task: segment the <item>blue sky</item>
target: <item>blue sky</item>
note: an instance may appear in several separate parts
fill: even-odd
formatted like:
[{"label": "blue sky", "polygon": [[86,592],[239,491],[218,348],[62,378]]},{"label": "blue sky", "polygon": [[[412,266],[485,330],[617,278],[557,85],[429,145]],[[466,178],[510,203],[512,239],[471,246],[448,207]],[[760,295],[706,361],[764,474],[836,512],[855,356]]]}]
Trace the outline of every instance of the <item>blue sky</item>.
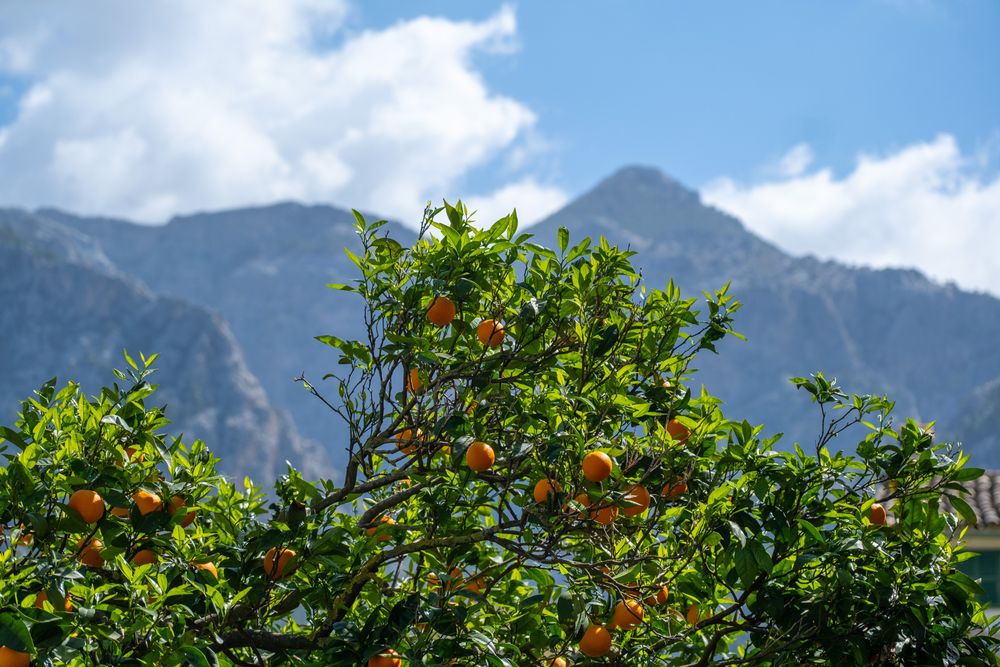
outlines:
[{"label": "blue sky", "polygon": [[[1000,130],[1000,4],[991,0],[943,2],[928,0],[847,0],[839,2],[668,2],[644,0],[626,4],[584,0],[576,2],[517,3],[519,52],[508,58],[481,58],[481,70],[496,89],[526,103],[539,114],[538,130],[557,146],[560,159],[550,167],[572,192],[586,187],[616,165],[636,162],[656,165],[695,187],[724,174],[748,178],[758,175],[761,166],[802,141],[812,146],[816,159],[842,175],[853,167],[858,152],[884,152],[950,132],[969,151],[995,137]],[[489,15],[501,3],[421,2],[394,0],[358,6],[356,24],[382,26],[429,12],[476,21]]]},{"label": "blue sky", "polygon": [[119,215],[155,224],[179,213],[293,199],[367,208],[412,222],[426,199],[465,197],[490,218],[515,205],[527,221],[544,216],[623,164],[654,165],[701,191],[706,201],[737,214],[752,230],[789,250],[875,266],[917,266],[936,278],[1000,294],[1000,270],[989,249],[1000,247],[1000,76],[1000,3],[989,0],[846,0],[839,2],[541,2],[499,3],[321,0],[116,3],[28,3],[0,0],[0,205],[55,205],[83,213]]}]

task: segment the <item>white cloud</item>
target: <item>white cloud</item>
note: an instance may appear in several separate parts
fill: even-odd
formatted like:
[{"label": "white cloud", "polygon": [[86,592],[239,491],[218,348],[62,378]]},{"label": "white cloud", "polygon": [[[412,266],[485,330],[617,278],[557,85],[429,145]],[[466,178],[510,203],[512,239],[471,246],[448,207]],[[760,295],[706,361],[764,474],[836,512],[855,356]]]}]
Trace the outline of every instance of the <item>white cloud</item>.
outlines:
[{"label": "white cloud", "polygon": [[[415,223],[425,202],[453,190],[469,172],[520,150],[532,134],[536,115],[522,103],[491,91],[471,61],[477,51],[501,56],[516,48],[516,17],[508,7],[483,21],[463,22],[423,17],[382,29],[349,33],[343,23],[350,9],[343,0],[249,0],[117,2],[102,0],[90,3],[8,3],[0,30],[0,73],[12,73],[30,82],[0,146],[0,203],[28,206],[57,205],[77,212],[111,214],[155,222],[179,211],[220,208],[289,199],[330,202],[381,212]],[[541,201],[558,191],[547,187],[525,188],[531,174],[521,173],[510,188]]]},{"label": "white cloud", "polygon": [[791,251],[879,267],[917,267],[937,280],[952,280],[966,288],[1000,293],[1000,263],[995,258],[1000,245],[1000,177],[987,171],[989,161],[983,154],[963,155],[953,136],[942,135],[930,142],[913,144],[886,156],[860,155],[852,172],[839,179],[827,168],[745,185],[724,177],[708,184],[703,190],[704,200],[739,217],[756,233]]},{"label": "white cloud", "polygon": [[780,176],[787,177],[799,176],[804,172],[812,162],[814,158],[813,152],[810,146],[804,143],[800,143],[795,146],[786,153],[779,161],[777,167],[777,171]]},{"label": "white cloud", "polygon": [[532,179],[526,179],[505,186],[490,195],[474,195],[466,199],[466,206],[471,211],[476,211],[474,218],[480,226],[487,226],[516,209],[519,226],[525,226],[539,221],[562,207],[567,202],[568,196],[558,188],[542,185]]}]

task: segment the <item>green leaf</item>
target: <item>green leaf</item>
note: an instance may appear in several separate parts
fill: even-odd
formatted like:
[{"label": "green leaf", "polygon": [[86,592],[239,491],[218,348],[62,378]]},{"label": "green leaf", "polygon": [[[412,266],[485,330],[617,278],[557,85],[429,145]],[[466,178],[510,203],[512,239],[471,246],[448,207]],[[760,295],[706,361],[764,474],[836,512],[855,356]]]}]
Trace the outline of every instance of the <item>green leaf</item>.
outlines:
[{"label": "green leaf", "polygon": [[744,586],[749,585],[758,573],[758,567],[755,558],[748,548],[739,548],[735,554],[735,566],[740,579]]},{"label": "green leaf", "polygon": [[561,253],[565,253],[569,240],[569,230],[563,226],[558,227],[558,245]]},{"label": "green leaf", "polygon": [[985,470],[982,468],[969,467],[959,470],[955,475],[954,479],[959,482],[970,481],[978,478],[985,474]]},{"label": "green leaf", "polygon": [[569,590],[564,590],[559,596],[556,603],[557,613],[560,624],[564,625],[568,624],[574,620],[578,611],[574,598]]},{"label": "green leaf", "polygon": [[[209,660],[205,654],[200,648],[193,646],[183,646],[174,655],[181,659],[183,664],[192,667],[213,667],[213,665]],[[215,665],[219,664],[216,658]]]},{"label": "green leaf", "polygon": [[825,541],[822,535],[815,525],[805,519],[799,518],[797,521],[798,525],[818,544],[824,544]]},{"label": "green leaf", "polygon": [[535,594],[525,598],[521,601],[519,606],[522,610],[527,608],[534,607],[539,604],[546,601],[548,599],[548,595],[542,594]]},{"label": "green leaf", "polygon": [[949,495],[948,499],[952,506],[968,524],[974,526],[978,524],[976,514],[970,505],[963,499],[957,496]]},{"label": "green leaf", "polygon": [[5,646],[13,650],[24,653],[34,653],[35,649],[32,640],[30,632],[24,622],[16,615],[9,613],[2,613],[0,616],[0,646]]},{"label": "green leaf", "polygon": [[773,565],[771,558],[762,544],[758,541],[753,541],[749,543],[749,547],[760,569],[767,572],[771,572]]}]

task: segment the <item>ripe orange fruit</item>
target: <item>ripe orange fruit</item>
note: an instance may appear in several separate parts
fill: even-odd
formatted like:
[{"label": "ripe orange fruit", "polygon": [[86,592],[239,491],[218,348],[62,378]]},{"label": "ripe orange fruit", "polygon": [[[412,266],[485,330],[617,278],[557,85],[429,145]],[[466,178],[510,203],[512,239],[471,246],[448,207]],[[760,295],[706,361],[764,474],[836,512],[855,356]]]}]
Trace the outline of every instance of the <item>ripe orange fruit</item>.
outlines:
[{"label": "ripe orange fruit", "polygon": [[561,656],[555,658],[548,663],[548,667],[567,667],[566,660]]},{"label": "ripe orange fruit", "polygon": [[678,444],[682,445],[686,443],[690,436],[690,432],[689,429],[676,419],[670,419],[666,425],[666,429],[671,436]]},{"label": "ripe orange fruit", "polygon": [[474,593],[479,593],[486,589],[486,582],[482,576],[476,576],[467,583],[464,587],[465,590],[468,590]]},{"label": "ripe orange fruit", "polygon": [[[34,606],[42,610],[44,603],[48,601],[47,591],[41,591],[36,594],[36,598]],[[73,607],[71,602],[69,596],[65,596],[64,601],[64,611],[72,611]]]},{"label": "ripe orange fruit", "polygon": [[101,519],[105,511],[105,506],[102,497],[96,492],[92,490],[78,490],[72,494],[69,500],[68,506],[77,512],[86,523],[90,524],[95,523]]},{"label": "ripe orange fruit", "polygon": [[103,567],[104,563],[101,553],[103,546],[103,542],[97,538],[93,538],[88,541],[81,539],[78,544],[79,553],[78,558],[81,563],[87,566],[97,568]]},{"label": "ripe orange fruit", "polygon": [[144,516],[152,512],[160,510],[164,507],[161,498],[155,493],[140,489],[133,494],[133,499],[142,515]]},{"label": "ripe orange fruit", "polygon": [[[579,493],[574,499],[577,503],[583,506],[584,508],[589,508],[593,503],[589,497],[588,493]],[[586,509],[578,513],[579,518],[582,520],[587,518],[588,513],[588,509]]]},{"label": "ripe orange fruit", "polygon": [[27,653],[16,651],[5,646],[0,646],[0,667],[29,667],[31,659],[31,655]]},{"label": "ripe orange fruit", "polygon": [[396,440],[397,448],[405,454],[411,454],[416,452],[418,444],[423,440],[423,432],[419,429],[414,430],[407,428],[396,435]]},{"label": "ripe orange fruit", "polygon": [[152,564],[157,562],[158,558],[156,553],[150,549],[143,549],[136,552],[132,558],[132,562],[137,566]]},{"label": "ripe orange fruit", "polygon": [[[390,526],[396,523],[392,517],[386,516],[382,516],[376,521]],[[385,542],[392,538],[391,537],[388,532],[382,532],[377,539],[380,542]],[[368,528],[366,532],[368,536],[374,536],[378,530],[379,526],[373,526]]]},{"label": "ripe orange fruit", "polygon": [[561,491],[561,487],[558,482],[549,480],[548,478],[543,478],[536,483],[533,492],[533,498],[538,503],[545,503],[549,495],[557,493]]},{"label": "ripe orange fruit", "polygon": [[390,648],[383,651],[381,654],[371,657],[368,662],[368,667],[401,667],[402,663],[401,659],[397,657],[398,653],[394,650]]},{"label": "ripe orange fruit", "polygon": [[869,520],[874,525],[881,526],[886,524],[887,516],[884,506],[879,503],[874,503],[869,510]]},{"label": "ripe orange fruit", "polygon": [[656,594],[648,597],[644,599],[645,604],[652,606],[664,604],[667,602],[669,591],[668,587],[664,585],[658,590]]},{"label": "ripe orange fruit", "polygon": [[634,628],[643,620],[644,612],[642,604],[638,601],[629,599],[620,602],[616,605],[613,616],[612,623],[617,627],[624,630],[628,630]]},{"label": "ripe orange fruit", "polygon": [[268,576],[275,580],[281,579],[285,573],[285,569],[289,561],[296,556],[296,551],[286,548],[277,549],[279,548],[272,547],[267,552],[263,560],[263,567]]},{"label": "ripe orange fruit", "polygon": [[135,447],[129,446],[124,449],[123,453],[122,460],[116,460],[115,465],[120,468],[123,467],[123,464],[132,462],[139,463],[144,460],[144,454],[140,452],[136,453],[139,450]]},{"label": "ripe orange fruit", "polygon": [[474,471],[481,472],[489,469],[495,463],[495,454],[491,446],[484,442],[478,441],[474,441],[469,447],[466,452],[466,462],[469,468]]},{"label": "ripe orange fruit", "polygon": [[609,477],[612,471],[613,465],[611,458],[605,453],[600,451],[592,451],[585,456],[582,462],[582,468],[584,476],[590,481],[595,483],[600,482]]},{"label": "ripe orange fruit", "polygon": [[[451,590],[456,587],[461,585],[461,583],[464,579],[462,572],[458,567],[452,567],[448,575],[449,581],[446,586],[446,590]],[[440,577],[434,572],[428,574],[427,580],[432,589],[440,588],[441,582]]]},{"label": "ripe orange fruit", "polygon": [[481,343],[490,347],[497,347],[503,342],[505,335],[505,329],[503,324],[493,319],[485,319],[477,326],[477,336]]},{"label": "ripe orange fruit", "polygon": [[690,625],[696,625],[699,620],[699,610],[697,604],[691,604],[688,609],[685,617],[687,621]]},{"label": "ripe orange fruit", "polygon": [[420,378],[418,370],[415,368],[411,368],[407,376],[406,383],[406,388],[408,393],[418,393],[422,388],[422,382]]},{"label": "ripe orange fruit", "polygon": [[581,652],[590,657],[599,657],[607,654],[610,650],[612,643],[611,635],[605,627],[599,624],[591,624],[585,632],[579,643],[579,647]]},{"label": "ripe orange fruit", "polygon": [[596,522],[602,525],[608,525],[614,522],[618,518],[619,507],[612,505],[608,505],[596,510],[591,510],[591,514]]},{"label": "ripe orange fruit", "polygon": [[636,516],[644,512],[649,506],[651,499],[650,494],[644,486],[640,485],[634,485],[625,495],[625,500],[638,505],[628,505],[623,508],[623,512],[628,516]]},{"label": "ripe orange fruit", "polygon": [[434,297],[426,313],[428,320],[434,325],[438,327],[443,327],[448,325],[454,320],[456,313],[456,307],[453,301],[449,297],[439,295]]},{"label": "ripe orange fruit", "polygon": [[[179,495],[172,496],[168,505],[168,512],[172,515],[176,513],[182,507],[186,506],[186,502],[185,498]],[[190,510],[180,522],[181,527],[186,527],[194,521],[196,517],[196,510]]]},{"label": "ripe orange fruit", "polygon": [[667,483],[660,492],[671,500],[675,500],[688,491],[688,486],[686,481],[682,480],[675,484]]},{"label": "ripe orange fruit", "polygon": [[128,519],[130,516],[129,510],[127,508],[117,507],[112,507],[111,512],[112,515],[121,518]]},{"label": "ripe orange fruit", "polygon": [[213,562],[198,563],[200,562],[195,562],[191,564],[194,568],[208,572],[216,579],[220,578],[216,567]]}]

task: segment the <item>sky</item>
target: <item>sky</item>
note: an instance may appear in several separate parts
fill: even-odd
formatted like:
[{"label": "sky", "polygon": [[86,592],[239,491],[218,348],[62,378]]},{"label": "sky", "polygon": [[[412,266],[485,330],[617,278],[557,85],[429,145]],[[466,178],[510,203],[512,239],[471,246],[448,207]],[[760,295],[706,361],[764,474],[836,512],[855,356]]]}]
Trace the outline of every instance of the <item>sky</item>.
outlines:
[{"label": "sky", "polygon": [[737,215],[755,232],[790,252],[873,266],[916,266],[935,279],[1000,294],[1000,78],[1000,3],[990,0],[716,1],[697,2],[563,0],[547,2],[296,0],[167,0],[28,3],[0,0],[0,206],[58,206],[78,213],[117,216],[156,224],[176,214],[289,200],[362,208],[415,224],[426,200],[463,198],[488,221],[515,207],[525,223],[539,220],[625,164],[653,165],[699,191],[705,201]]}]

